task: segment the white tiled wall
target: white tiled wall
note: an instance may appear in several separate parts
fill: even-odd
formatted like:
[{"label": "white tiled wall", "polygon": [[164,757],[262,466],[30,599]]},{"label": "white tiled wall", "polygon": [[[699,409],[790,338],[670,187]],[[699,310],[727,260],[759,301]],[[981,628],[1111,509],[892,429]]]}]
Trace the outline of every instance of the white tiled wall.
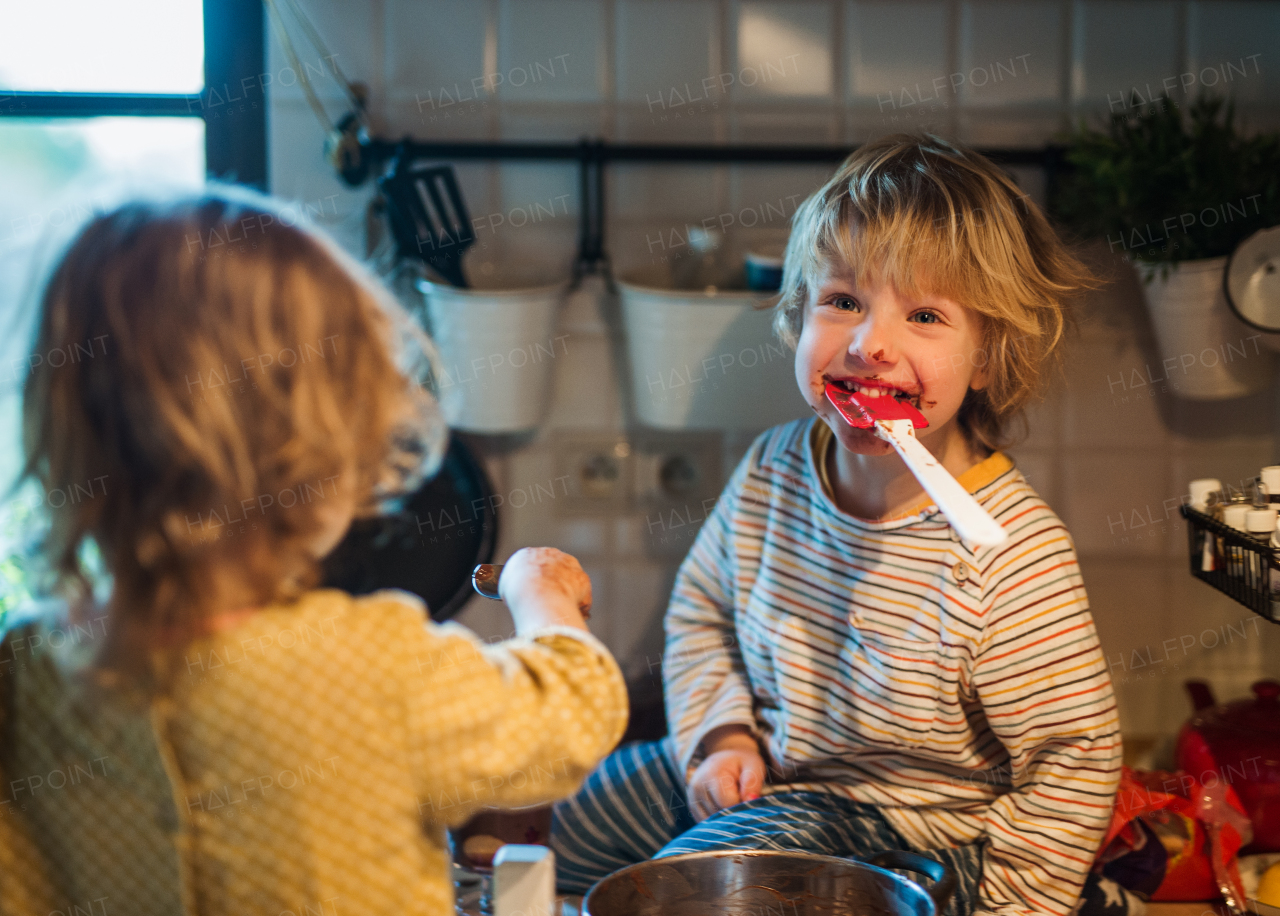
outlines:
[{"label": "white tiled wall", "polygon": [[[1229,88],[1250,124],[1280,126],[1280,2],[1144,0],[542,0],[303,0],[343,72],[370,85],[375,129],[387,136],[572,140],[587,135],[638,141],[859,142],[886,132],[927,128],[976,145],[1038,146],[1077,117],[1096,117],[1154,92],[1182,100],[1183,86]],[[1274,390],[1235,402],[1198,405],[1159,391],[1115,390],[1114,378],[1156,360],[1138,283],[1121,269],[1112,288],[1090,299],[1059,391],[1030,413],[1030,436],[1014,455],[1073,533],[1130,736],[1168,735],[1188,712],[1180,682],[1190,674],[1208,675],[1222,696],[1240,695],[1260,673],[1280,674],[1280,628],[1263,623],[1187,575],[1183,526],[1167,508],[1197,475],[1236,480],[1280,459],[1280,398]],[[598,282],[588,280],[561,317],[564,352],[553,360],[555,397],[537,436],[478,442],[502,493],[559,478],[579,447],[622,448],[623,494],[596,502],[572,496],[504,513],[500,554],[533,542],[555,544],[582,557],[598,598],[593,627],[622,657],[635,691],[653,695],[661,646],[660,622],[674,570],[698,525],[693,511],[676,518],[644,500],[644,454],[658,447],[627,426],[610,307]],[[653,239],[710,217],[740,224],[745,211],[785,201],[787,216],[828,171],[812,167],[618,166],[610,169],[608,243],[616,274],[662,266]],[[459,163],[457,168],[472,215],[488,218],[473,258],[500,272],[518,261],[562,274],[573,255],[578,205],[574,170],[565,165]],[[369,188],[343,187],[324,162],[321,130],[297,87],[277,82],[270,115],[271,181],[281,196],[329,203],[322,213],[345,244],[360,252]],[[713,493],[753,436],[743,433],[665,438],[661,445],[722,458],[702,486]],[[507,633],[510,624],[498,604],[474,601],[461,618],[486,636]],[[786,221],[776,219],[739,232],[739,244],[780,244]],[[1033,199],[1043,200],[1043,177],[1033,168],[1014,171]],[[316,83],[335,118],[342,98],[331,80]],[[516,226],[537,203],[555,215]],[[1140,666],[1134,653],[1167,657],[1163,666]],[[1116,266],[1100,248],[1090,252],[1106,270]],[[273,41],[272,72],[287,67]]]},{"label": "white tiled wall", "polygon": [[[1153,73],[1168,76],[1178,73],[1179,3],[1145,0],[1087,0],[1074,6],[1072,41],[1075,49],[1071,64],[1070,94],[1074,102],[1092,106],[1106,103],[1107,97],[1136,86],[1147,96],[1145,86],[1152,81]],[[1133,42],[1133,35],[1144,35],[1143,42]]]}]

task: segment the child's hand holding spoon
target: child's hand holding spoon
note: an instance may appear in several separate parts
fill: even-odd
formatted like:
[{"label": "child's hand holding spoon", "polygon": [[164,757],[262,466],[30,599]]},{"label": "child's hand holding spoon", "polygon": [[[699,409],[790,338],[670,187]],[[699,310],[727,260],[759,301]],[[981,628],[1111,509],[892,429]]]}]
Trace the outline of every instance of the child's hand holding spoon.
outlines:
[{"label": "child's hand holding spoon", "polygon": [[585,628],[585,619],[589,617],[592,600],[590,579],[574,557],[555,548],[539,547],[519,549],[504,565],[481,564],[473,572],[473,585],[478,593],[489,598],[504,600],[511,610],[518,631],[546,625],[567,625]]}]

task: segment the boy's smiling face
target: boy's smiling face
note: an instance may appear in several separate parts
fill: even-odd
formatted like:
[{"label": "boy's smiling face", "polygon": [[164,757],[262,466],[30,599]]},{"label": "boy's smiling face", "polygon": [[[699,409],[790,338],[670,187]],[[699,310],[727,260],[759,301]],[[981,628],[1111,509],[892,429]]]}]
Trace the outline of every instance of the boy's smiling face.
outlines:
[{"label": "boy's smiling face", "polygon": [[954,436],[962,435],[954,419],[968,390],[986,385],[985,361],[977,315],[953,300],[930,295],[918,300],[909,299],[876,278],[866,287],[857,286],[853,272],[834,264],[810,283],[796,354],[795,370],[798,384],[807,401],[832,430],[844,449],[862,455],[892,454],[893,447],[870,431],[848,425],[824,394],[828,379],[850,387],[883,391],[885,396],[909,397],[930,424],[915,435],[937,455]]}]

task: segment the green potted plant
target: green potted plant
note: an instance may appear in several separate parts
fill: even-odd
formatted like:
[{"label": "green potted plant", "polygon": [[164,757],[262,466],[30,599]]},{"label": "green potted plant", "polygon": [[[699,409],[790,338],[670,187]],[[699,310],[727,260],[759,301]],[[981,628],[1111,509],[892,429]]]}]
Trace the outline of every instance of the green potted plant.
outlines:
[{"label": "green potted plant", "polygon": [[1202,95],[1184,111],[1168,99],[1142,106],[1135,115],[1113,114],[1103,129],[1090,129],[1084,122],[1064,137],[1070,169],[1056,189],[1051,205],[1060,221],[1083,236],[1104,240],[1113,255],[1125,258],[1140,274],[1168,378],[1180,395],[1204,400],[1238,397],[1261,390],[1270,378],[1270,359],[1259,334],[1237,320],[1226,305],[1222,279],[1227,258],[1240,242],[1261,229],[1280,224],[1280,133],[1246,135],[1237,127],[1233,102]]}]

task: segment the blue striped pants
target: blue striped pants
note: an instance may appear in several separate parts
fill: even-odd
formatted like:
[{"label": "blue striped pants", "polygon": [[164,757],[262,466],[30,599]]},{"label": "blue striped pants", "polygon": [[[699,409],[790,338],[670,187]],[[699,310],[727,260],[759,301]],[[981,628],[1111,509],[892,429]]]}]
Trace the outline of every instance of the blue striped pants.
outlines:
[{"label": "blue striped pants", "polygon": [[[584,894],[596,881],[621,868],[652,858],[716,849],[795,850],[845,857],[867,857],[886,850],[910,848],[875,806],[853,802],[837,796],[810,792],[778,792],[722,810],[701,822],[695,822],[688,805],[684,783],[669,739],[627,745],[612,753],[589,777],[577,794],[555,805],[551,842],[556,857],[557,883],[562,892]],[[983,871],[981,844],[921,852],[953,869],[959,882],[944,916],[970,916],[977,904],[977,888]],[[931,882],[922,875],[901,873],[926,886]]]}]

